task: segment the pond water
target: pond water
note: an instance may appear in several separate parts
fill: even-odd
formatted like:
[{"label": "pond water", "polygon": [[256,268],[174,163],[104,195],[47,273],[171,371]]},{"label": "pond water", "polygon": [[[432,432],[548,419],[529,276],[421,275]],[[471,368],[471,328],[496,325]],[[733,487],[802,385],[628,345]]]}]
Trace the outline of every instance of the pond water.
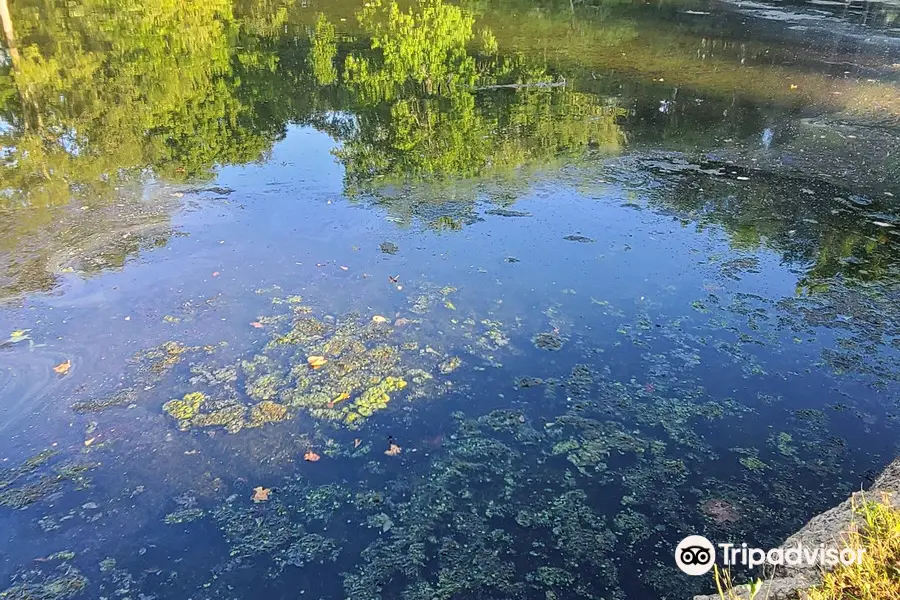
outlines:
[{"label": "pond water", "polygon": [[896,3],[504,0],[455,4],[298,0],[217,0],[192,4],[163,0],[2,1],[5,47],[0,83],[3,193],[0,208],[0,599],[455,598],[686,598],[715,590],[712,577],[688,577],[674,567],[673,548],[686,535],[775,547],[810,518],[866,484],[897,454],[900,329],[900,9]]}]

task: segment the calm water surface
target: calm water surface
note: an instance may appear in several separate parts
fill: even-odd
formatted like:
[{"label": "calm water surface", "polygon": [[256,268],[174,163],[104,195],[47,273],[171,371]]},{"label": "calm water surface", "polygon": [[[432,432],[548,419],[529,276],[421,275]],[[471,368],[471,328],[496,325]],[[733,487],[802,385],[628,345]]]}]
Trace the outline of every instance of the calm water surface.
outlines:
[{"label": "calm water surface", "polygon": [[763,546],[775,545],[813,516],[867,483],[898,453],[900,194],[900,9],[892,3],[678,1],[653,3],[524,1],[404,4],[267,0],[186,4],[166,0],[15,1],[9,4],[0,92],[3,194],[0,200],[0,593],[2,599],[405,598],[685,598],[714,589],[712,579],[686,577],[675,568],[671,549],[687,534]]}]

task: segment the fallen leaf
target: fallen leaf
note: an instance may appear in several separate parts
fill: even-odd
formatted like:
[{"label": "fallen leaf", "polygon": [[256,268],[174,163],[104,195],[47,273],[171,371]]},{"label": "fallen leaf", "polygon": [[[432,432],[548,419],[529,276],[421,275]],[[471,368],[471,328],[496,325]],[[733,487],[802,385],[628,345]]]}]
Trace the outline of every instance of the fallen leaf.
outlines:
[{"label": "fallen leaf", "polygon": [[96,439],[96,437],[92,437],[84,441],[84,446],[87,446],[85,447],[92,445]]},{"label": "fallen leaf", "polygon": [[349,267],[341,265],[340,268],[340,269],[344,271],[348,271],[349,269]]},{"label": "fallen leaf", "polygon": [[343,392],[331,402],[336,403],[337,403],[350,398],[350,394],[347,392]]},{"label": "fallen leaf", "polygon": [[314,356],[309,356],[307,360],[310,367],[317,369],[323,366],[328,360],[323,356],[312,355]]},{"label": "fallen leaf", "polygon": [[388,456],[397,456],[401,453],[402,449],[397,443],[391,442],[388,449],[384,452]]},{"label": "fallen leaf", "polygon": [[309,449],[304,455],[304,460],[310,462],[315,462],[319,461],[321,457],[316,453]]},{"label": "fallen leaf", "polygon": [[362,442],[361,439],[357,438],[355,438],[354,441],[354,449],[359,447],[360,446]]},{"label": "fallen leaf", "polygon": [[272,490],[267,488],[260,486],[255,488],[254,487],[252,498],[253,502],[256,503],[267,501]]},{"label": "fallen leaf", "polygon": [[388,321],[389,320],[385,317],[380,315],[376,315],[372,317],[372,321],[375,323],[384,323]]},{"label": "fallen leaf", "polygon": [[71,367],[71,360],[66,360],[65,362],[61,363],[53,368],[56,373],[63,375],[67,374]]},{"label": "fallen leaf", "polygon": [[450,301],[449,300],[445,300],[444,303],[445,307],[451,310],[456,310],[456,308],[454,304]]},{"label": "fallen leaf", "polygon": [[251,322],[250,325],[255,328],[263,328],[264,326],[263,324],[257,321],[253,321],[255,322]]},{"label": "fallen leaf", "polygon": [[212,273],[213,278],[214,277],[217,277],[221,274],[217,271],[216,271]]},{"label": "fallen leaf", "polygon": [[798,87],[798,85],[794,84],[790,84],[790,89],[793,90],[797,89]]}]

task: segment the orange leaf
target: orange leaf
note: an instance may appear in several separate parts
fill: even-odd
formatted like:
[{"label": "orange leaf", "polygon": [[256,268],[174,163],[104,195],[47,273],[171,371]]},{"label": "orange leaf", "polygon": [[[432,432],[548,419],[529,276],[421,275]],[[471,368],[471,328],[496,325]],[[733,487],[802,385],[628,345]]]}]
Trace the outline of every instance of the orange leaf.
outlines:
[{"label": "orange leaf", "polygon": [[307,360],[310,367],[317,369],[323,366],[328,360],[323,356],[312,355],[314,356],[309,356]]},{"label": "orange leaf", "polygon": [[401,452],[402,448],[395,443],[391,442],[389,446],[389,449],[384,452],[388,456],[398,456]]},{"label": "orange leaf", "polygon": [[255,322],[251,322],[250,325],[255,328],[263,328],[264,326],[263,324],[257,321],[253,321]]},{"label": "orange leaf", "polygon": [[53,368],[56,373],[63,375],[67,374],[71,367],[71,360],[66,360],[65,362],[61,363]]},{"label": "orange leaf", "polygon": [[267,501],[272,490],[267,488],[260,486],[255,488],[254,487],[252,498],[253,502],[256,503]]},{"label": "orange leaf", "polygon": [[310,462],[315,462],[319,461],[321,457],[316,453],[309,449],[304,455],[304,460]]}]

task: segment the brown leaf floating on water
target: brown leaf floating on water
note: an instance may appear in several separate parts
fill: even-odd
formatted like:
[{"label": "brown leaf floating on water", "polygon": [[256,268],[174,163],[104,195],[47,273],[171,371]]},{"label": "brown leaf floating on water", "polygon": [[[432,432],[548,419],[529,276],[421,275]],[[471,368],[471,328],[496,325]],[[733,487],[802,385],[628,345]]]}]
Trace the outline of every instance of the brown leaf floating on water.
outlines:
[{"label": "brown leaf floating on water", "polygon": [[320,460],[320,455],[309,449],[304,455],[304,460],[310,462],[316,462]]},{"label": "brown leaf floating on water", "polygon": [[272,490],[261,486],[260,486],[253,489],[252,499],[254,503],[258,503],[267,501]]},{"label": "brown leaf floating on water", "polygon": [[397,443],[391,442],[388,449],[384,452],[388,456],[397,456],[401,453],[402,449]]}]

